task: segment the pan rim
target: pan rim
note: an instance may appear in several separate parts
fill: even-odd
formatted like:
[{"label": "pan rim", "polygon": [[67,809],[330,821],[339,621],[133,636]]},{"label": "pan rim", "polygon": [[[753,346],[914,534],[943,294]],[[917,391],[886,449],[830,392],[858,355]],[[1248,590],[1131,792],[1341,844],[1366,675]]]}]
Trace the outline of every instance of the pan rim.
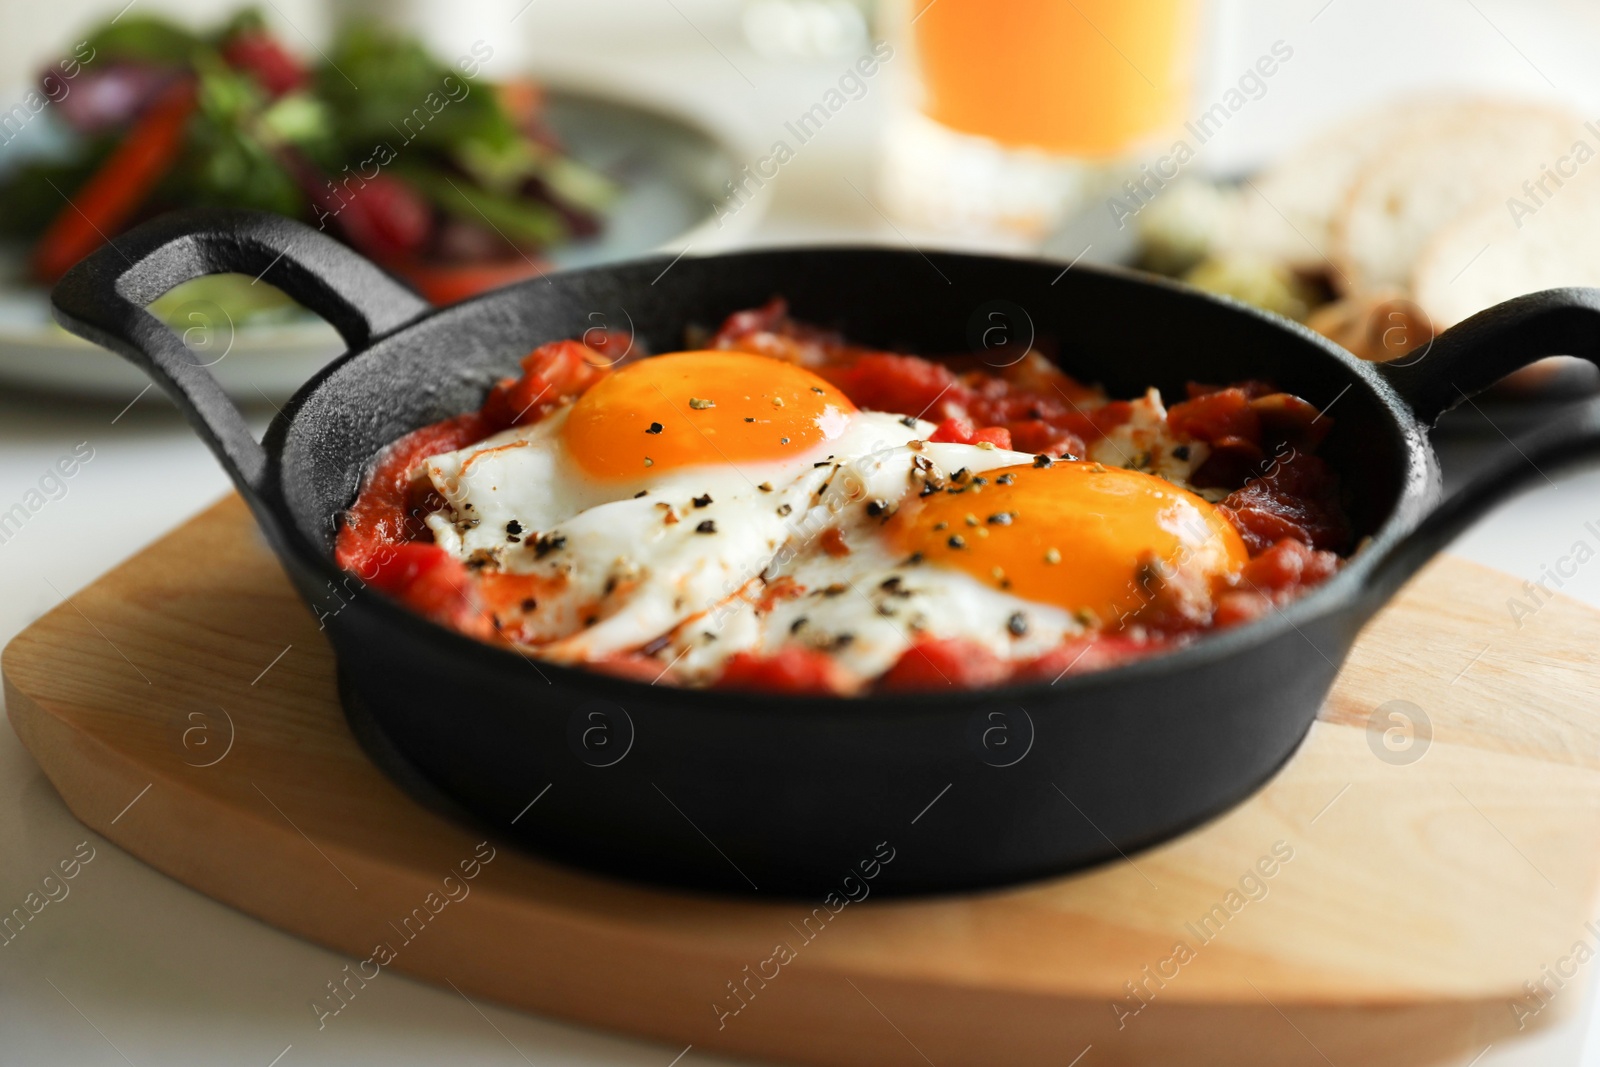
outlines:
[{"label": "pan rim", "polygon": [[[648,692],[653,705],[693,705],[695,711],[749,715],[751,700],[760,700],[763,713],[800,714],[814,719],[832,708],[854,717],[865,712],[938,712],[979,703],[1034,703],[1096,692],[1108,686],[1137,687],[1171,674],[1204,668],[1280,639],[1307,626],[1344,611],[1358,612],[1366,579],[1390,549],[1407,535],[1438,502],[1439,464],[1425,430],[1406,401],[1376,367],[1300,323],[1225,296],[1206,293],[1177,281],[1118,266],[1081,264],[1071,269],[1244,314],[1331,358],[1368,391],[1368,398],[1388,417],[1400,441],[1399,493],[1389,513],[1331,579],[1271,613],[1234,628],[1205,632],[1182,647],[1049,682],[1012,683],[981,688],[840,696],[805,696],[772,691],[661,686],[543,660],[533,660],[552,684],[623,702]],[[471,316],[496,303],[514,301],[519,293],[554,282],[573,286],[621,271],[661,268],[685,258],[653,255],[531,279],[426,314],[330,362],[300,388],[272,422],[261,442],[268,456],[266,505],[278,514],[284,552],[322,581],[343,579],[348,575],[306,534],[287,507],[280,460],[302,408],[348,366],[439,316]],[[382,593],[353,601],[346,610],[374,614],[382,625],[395,626],[415,640],[436,643],[441,654],[464,658],[489,670],[524,669],[530,658],[516,649],[489,644],[429,620]],[[1030,256],[940,249],[918,250],[887,243],[854,242],[846,244],[774,245],[689,258],[698,263],[867,254],[978,264],[1001,263],[1056,271],[1062,264]],[[1339,667],[1349,644],[1337,650]]]}]

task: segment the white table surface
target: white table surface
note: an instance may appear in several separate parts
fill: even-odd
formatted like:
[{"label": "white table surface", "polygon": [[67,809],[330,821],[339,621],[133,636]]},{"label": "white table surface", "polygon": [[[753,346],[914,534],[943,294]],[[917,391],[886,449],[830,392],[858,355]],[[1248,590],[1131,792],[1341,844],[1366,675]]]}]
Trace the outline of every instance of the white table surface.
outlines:
[{"label": "white table surface", "polygon": [[[484,1003],[395,974],[369,988],[338,1024],[319,1032],[306,997],[346,960],[220,905],[148,868],[76,823],[9,730],[0,730],[0,912],[15,906],[79,841],[90,840],[98,852],[61,903],[49,907],[0,953],[0,1064],[430,1064],[439,1062],[666,1067],[684,1050],[606,1035]],[[187,426],[151,395],[118,417],[117,407],[85,408],[47,399],[0,396],[0,511],[21,497],[56,459],[86,441],[96,450],[62,498],[52,502],[0,549],[0,642],[227,489],[224,478]],[[543,1],[525,20],[544,19],[523,46],[543,69],[609,77],[719,116],[764,144],[783,118],[808,106],[838,75],[839,62],[766,64],[742,47],[724,10],[713,4]],[[1218,155],[1223,167],[1264,155],[1298,114],[1328,115],[1343,102],[1372,95],[1386,65],[1393,85],[1419,81],[1416,42],[1436,1],[1419,2],[1404,24],[1376,0],[1267,4],[1255,0],[1232,6],[1232,49],[1249,59],[1258,42],[1292,34],[1306,56],[1300,82],[1287,77]],[[838,239],[901,240],[858,190],[870,193],[873,136],[885,95],[875,91],[842,114],[783,171],[772,211],[754,238],[761,243]],[[1483,81],[1593,102],[1593,67],[1560,32],[1538,35],[1539,20],[1573,16],[1574,4],[1550,2],[1527,8],[1480,0],[1485,25],[1469,12],[1449,24],[1448,47],[1426,49],[1436,73],[1462,69],[1466,56]],[[1454,546],[1464,555],[1526,579],[1563,554],[1600,510],[1600,472],[1560,477],[1499,511]],[[1563,1024],[1486,1049],[1476,1067],[1599,1063],[1592,1000]],[[1482,444],[1450,448],[1451,473],[1504,443],[1486,427]],[[1563,592],[1600,606],[1599,567],[1580,571]],[[719,1060],[692,1048],[678,1064],[711,1064]],[[1357,88],[1347,59],[1359,51],[1363,73]],[[1367,31],[1382,14],[1393,33]],[[757,85],[752,89],[732,68],[735,62]],[[1496,24],[1520,40],[1511,50]]]}]

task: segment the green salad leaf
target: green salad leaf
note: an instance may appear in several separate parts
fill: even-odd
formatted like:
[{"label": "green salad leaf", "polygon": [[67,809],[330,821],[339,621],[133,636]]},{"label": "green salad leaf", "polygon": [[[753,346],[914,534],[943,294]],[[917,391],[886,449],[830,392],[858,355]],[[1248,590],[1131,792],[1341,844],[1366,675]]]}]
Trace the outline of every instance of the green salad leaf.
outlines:
[{"label": "green salad leaf", "polygon": [[[474,251],[468,228],[440,226],[448,218],[495,231],[521,250],[540,249],[569,238],[614,201],[620,189],[608,176],[567,156],[551,141],[532,96],[517,82],[507,88],[466,76],[462,65],[432,55],[420,40],[368,20],[345,24],[325,53],[306,64],[276,36],[258,8],[246,7],[212,28],[196,32],[161,16],[128,10],[87,36],[97,64],[117,63],[160,68],[147,94],[98,119],[56,112],[45,119],[70,134],[61,154],[17,161],[0,179],[0,237],[50,242],[33,250],[37,276],[53,276],[91,248],[102,224],[107,233],[164,211],[194,206],[247,207],[310,220],[323,187],[348,172],[377,165],[399,182],[365,203],[369,225],[340,224],[335,233],[397,269],[460,265],[456,257],[495,257],[493,250]],[[168,73],[180,74],[176,87],[194,88],[193,111],[151,111],[156,95],[176,83]],[[100,192],[84,207],[89,228],[76,224],[69,202],[91,181]],[[385,224],[409,231],[404,241],[387,239]],[[187,97],[168,93],[173,106],[188,107]]]},{"label": "green salad leaf", "polygon": [[621,192],[614,181],[593,168],[564,156],[534,141],[523,139],[504,144],[491,144],[470,138],[456,147],[455,161],[486,188],[511,195],[528,178],[542,179],[556,196],[576,206],[592,212],[604,211]]},{"label": "green salad leaf", "polygon": [[257,130],[264,137],[309,148],[323,145],[331,141],[332,123],[327,106],[308,92],[292,92],[276,100],[260,115]]},{"label": "green salad leaf", "polygon": [[387,143],[399,154],[418,147],[449,155],[463,141],[480,140],[492,145],[517,141],[520,136],[494,98],[491,88],[434,59],[419,42],[368,23],[350,24],[333,43],[328,64],[317,71],[316,92],[326,102],[333,119],[335,137],[342,148],[366,157],[377,143]]},{"label": "green salad leaf", "polygon": [[542,246],[562,239],[567,233],[566,223],[559,212],[543,203],[515,198],[479,188],[463,177],[454,179],[443,173],[412,167],[400,168],[399,175],[446,212],[470,222],[488,224],[514,243],[523,246]]},{"label": "green salad leaf", "polygon": [[179,206],[226,206],[258,209],[293,215],[306,211],[306,199],[268,141],[260,135],[259,125],[267,106],[265,97],[253,80],[209,57],[196,63],[200,76],[197,111],[191,120],[183,158],[163,184],[161,198]]},{"label": "green salad leaf", "polygon": [[122,17],[99,28],[86,41],[94,50],[96,64],[115,61],[177,66],[188,65],[196,54],[207,47],[202,38],[173,22],[158,16],[129,12]]}]

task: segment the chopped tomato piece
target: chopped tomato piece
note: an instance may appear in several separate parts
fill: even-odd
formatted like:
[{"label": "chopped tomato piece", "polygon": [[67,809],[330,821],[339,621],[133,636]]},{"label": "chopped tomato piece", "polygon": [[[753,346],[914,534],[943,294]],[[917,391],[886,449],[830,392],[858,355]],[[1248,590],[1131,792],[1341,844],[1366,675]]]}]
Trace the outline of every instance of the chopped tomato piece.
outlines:
[{"label": "chopped tomato piece", "polygon": [[1066,641],[1039,657],[1016,668],[1014,680],[1051,683],[1066,675],[1090,672],[1142,657],[1170,645],[1172,639],[1140,638],[1120,633],[1097,633]]},{"label": "chopped tomato piece", "polygon": [[1261,436],[1260,420],[1244,388],[1229,387],[1204,394],[1172,406],[1168,412],[1168,425],[1177,435],[1211,443],[1220,442],[1232,438],[1259,444]]},{"label": "chopped tomato piece", "polygon": [[1051,425],[1041,420],[1031,420],[1011,424],[1009,428],[1013,449],[1036,454],[1042,453],[1057,456],[1064,454],[1082,456],[1086,454],[1087,446],[1083,438],[1069,431]]},{"label": "chopped tomato piece", "polygon": [[994,685],[1005,679],[1009,669],[1006,662],[978,643],[963,639],[926,639],[913,644],[878,681],[877,690],[887,692],[924,691],[946,689],[968,689]]},{"label": "chopped tomato piece", "polygon": [[486,423],[497,428],[531,424],[538,421],[546,412],[583,393],[610,370],[610,364],[606,355],[577,341],[562,340],[540,346],[522,360],[522,377],[504,379],[492,388],[481,411]]},{"label": "chopped tomato piece", "polygon": [[865,348],[850,344],[836,333],[788,318],[787,302],[780,298],[775,298],[761,307],[731,314],[708,344],[708,348],[743,351],[780,359],[813,369],[847,367],[858,356],[872,351]]},{"label": "chopped tomato piece", "polygon": [[1029,397],[1059,397],[1068,404],[1088,402],[1097,403],[1101,398],[1099,390],[1082,384],[1063,371],[1052,361],[1035,349],[1029,352],[1022,360],[1001,370],[1001,374],[1013,393]]},{"label": "chopped tomato piece", "polygon": [[[1110,401],[1089,409],[1075,408],[1055,416],[1051,421],[1055,426],[1068,430],[1083,441],[1091,441],[1102,437],[1111,430],[1128,422],[1132,418],[1133,406],[1129,401]],[[1072,454],[1081,456],[1084,452],[1080,449]]]},{"label": "chopped tomato piece", "polygon": [[634,353],[636,339],[630,331],[592,327],[585,331],[580,340],[582,344],[604,357],[603,365],[614,368]]},{"label": "chopped tomato piece", "polygon": [[1004,426],[991,426],[975,430],[971,421],[964,418],[954,417],[946,419],[938,425],[928,439],[932,442],[945,442],[965,444],[989,443],[1001,448],[1009,450],[1012,446],[1011,432]]},{"label": "chopped tomato piece", "polygon": [[788,309],[786,301],[781,298],[774,298],[762,306],[735,312],[729,315],[710,343],[710,348],[729,348],[738,347],[739,343],[753,334],[777,332],[787,318]]},{"label": "chopped tomato piece", "polygon": [[411,540],[428,539],[428,530],[412,510],[410,471],[426,457],[456,450],[487,435],[488,429],[475,412],[427,426],[400,439],[381,452],[351,507],[346,511],[337,539],[335,558],[339,566],[370,581],[369,564],[382,549]]},{"label": "chopped tomato piece", "polygon": [[1010,450],[1012,446],[1011,432],[1005,427],[992,426],[978,430],[973,434],[970,443],[975,444],[991,444],[999,449]]},{"label": "chopped tomato piece", "polygon": [[966,444],[971,442],[974,432],[974,426],[968,419],[956,417],[946,419],[939,424],[927,439],[931,442],[942,443],[946,442]]},{"label": "chopped tomato piece", "polygon": [[1324,417],[1319,409],[1305,400],[1288,393],[1277,392],[1251,400],[1251,407],[1256,412],[1262,428],[1262,445],[1286,443],[1298,451],[1312,451],[1318,446],[1332,426],[1332,420]]},{"label": "chopped tomato piece", "polygon": [[1250,395],[1251,389],[1243,387],[1211,388],[1190,384],[1190,392],[1208,389],[1168,410],[1168,425],[1176,435],[1207,443],[1211,453],[1192,478],[1192,484],[1203,487],[1235,487],[1258,472],[1263,458],[1261,421]]},{"label": "chopped tomato piece", "polygon": [[[867,348],[849,343],[835,333],[789,319],[785,302],[775,299],[764,306],[731,314],[709,344],[713,347],[761,354],[806,366],[841,388],[859,407],[927,418],[940,424],[931,440],[961,443],[984,442],[1027,451],[1083,456],[1086,444],[1129,419],[1133,408],[1127,402],[1106,402],[1101,391],[1073,380],[1039,351],[1030,350],[1010,365],[1001,366],[967,355],[939,361]],[[991,349],[985,360],[1001,354]]]},{"label": "chopped tomato piece", "polygon": [[859,356],[849,366],[836,368],[820,367],[817,372],[838,386],[860,407],[872,410],[891,411],[942,420],[963,415],[966,390],[951,371],[943,365],[918,357],[879,352]]},{"label": "chopped tomato piece", "polygon": [[770,655],[740,652],[730,658],[717,682],[718,687],[762,690],[796,694],[833,695],[846,691],[848,686],[842,670],[835,661],[822,651],[789,645]]},{"label": "chopped tomato piece", "polygon": [[1289,538],[1277,542],[1247,563],[1240,573],[1238,586],[1220,595],[1212,624],[1220,627],[1240,624],[1255,618],[1307,588],[1320,584],[1337,571],[1342,561],[1335,552],[1312,549],[1299,539]]},{"label": "chopped tomato piece", "polygon": [[1314,455],[1292,452],[1274,462],[1263,476],[1252,479],[1218,505],[1240,533],[1252,555],[1259,555],[1282,540],[1293,538],[1320,550],[1341,551],[1349,539],[1349,527],[1341,506],[1337,475],[1327,463]]},{"label": "chopped tomato piece", "polygon": [[1257,379],[1248,379],[1225,386],[1213,385],[1190,381],[1186,383],[1186,391],[1188,399],[1196,399],[1233,388],[1243,391],[1249,399],[1262,397],[1278,391],[1271,383]]},{"label": "chopped tomato piece", "polygon": [[1219,488],[1228,489],[1248,483],[1252,478],[1257,478],[1268,465],[1262,447],[1240,437],[1226,437],[1211,443],[1209,454],[1203,463],[1195,469],[1189,480],[1195,488]]},{"label": "chopped tomato piece", "polygon": [[1239,625],[1254,620],[1269,611],[1275,602],[1273,598],[1256,590],[1246,588],[1225,591],[1218,596],[1217,605],[1212,621],[1213,627],[1224,628]]},{"label": "chopped tomato piece", "polygon": [[1339,557],[1333,552],[1314,550],[1298,539],[1289,538],[1279,542],[1246,564],[1241,573],[1241,583],[1268,592],[1280,592],[1304,585],[1320,583],[1332,575],[1339,567]]},{"label": "chopped tomato piece", "polygon": [[407,543],[390,546],[383,551],[367,582],[374,587],[404,601],[408,606],[435,621],[479,638],[491,637],[495,630],[479,606],[465,566],[438,546],[425,543]]}]

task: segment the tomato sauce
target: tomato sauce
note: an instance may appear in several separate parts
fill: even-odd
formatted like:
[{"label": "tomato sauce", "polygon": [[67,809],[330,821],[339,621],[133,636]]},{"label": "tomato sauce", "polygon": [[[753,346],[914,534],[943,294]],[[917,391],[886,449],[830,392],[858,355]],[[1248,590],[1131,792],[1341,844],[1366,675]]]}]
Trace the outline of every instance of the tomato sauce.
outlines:
[{"label": "tomato sauce", "polygon": [[[1352,540],[1335,471],[1314,453],[1332,423],[1307,402],[1259,380],[1221,386],[1189,383],[1186,399],[1168,408],[1167,424],[1174,435],[1206,445],[1208,455],[1191,477],[1196,488],[1219,490],[1219,510],[1238,530],[1251,556],[1236,582],[1198,615],[1191,603],[1154,601],[1137,631],[1102,630],[1072,639],[1031,661],[1006,660],[967,640],[918,640],[873,685],[878,692],[984,687],[1011,681],[1048,681],[1170,650],[1208,629],[1238,625],[1272,610],[1335,574]],[[593,331],[582,340],[541,345],[522,360],[521,373],[494,384],[479,411],[447,419],[409,434],[380,453],[339,530],[335,554],[340,566],[435,621],[488,641],[516,641],[519,631],[502,620],[537,603],[532,580],[504,574],[480,574],[434,545],[424,518],[444,504],[426,480],[412,476],[427,456],[460,449],[510,427],[531,424],[578,396],[641,351],[625,333]],[[914,416],[937,424],[929,439],[1073,457],[1132,418],[1133,408],[1069,377],[1039,351],[994,350],[982,356],[936,360],[859,346],[828,330],[791,319],[781,298],[730,316],[704,347],[750,352],[800,364],[837,386],[860,408]],[[741,652],[731,656],[716,684],[736,688],[818,694],[838,693],[847,685],[836,662],[818,650],[787,645],[772,656]],[[641,680],[657,680],[662,670],[646,649],[590,665],[599,670]],[[826,548],[837,555],[850,551],[842,542]]]}]

